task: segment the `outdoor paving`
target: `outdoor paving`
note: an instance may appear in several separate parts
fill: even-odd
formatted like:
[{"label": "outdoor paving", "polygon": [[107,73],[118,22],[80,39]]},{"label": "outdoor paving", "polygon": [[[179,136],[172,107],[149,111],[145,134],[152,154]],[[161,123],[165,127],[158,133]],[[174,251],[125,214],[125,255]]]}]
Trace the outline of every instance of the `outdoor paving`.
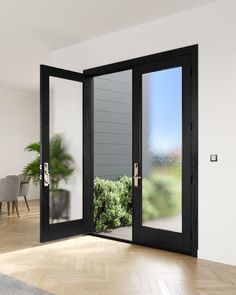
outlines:
[{"label": "outdoor paving", "polygon": [[[182,230],[182,221],[181,214],[175,216],[169,217],[160,218],[155,220],[148,221],[143,224],[145,226],[154,228],[167,230],[177,232],[181,232]],[[118,238],[126,240],[132,240],[132,226],[128,226],[126,227],[122,227],[108,231],[109,232],[101,232],[100,234],[104,236],[108,236],[116,238]]]}]

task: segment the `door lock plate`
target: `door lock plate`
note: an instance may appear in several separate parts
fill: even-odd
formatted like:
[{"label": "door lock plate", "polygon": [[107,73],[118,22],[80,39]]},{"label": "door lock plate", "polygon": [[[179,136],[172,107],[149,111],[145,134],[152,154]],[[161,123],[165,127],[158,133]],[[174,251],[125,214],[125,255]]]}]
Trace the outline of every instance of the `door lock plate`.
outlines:
[{"label": "door lock plate", "polygon": [[141,179],[141,176],[137,175],[139,174],[138,164],[136,161],[134,164],[134,174],[133,178],[134,182],[134,186],[137,187],[139,186],[139,179]]}]

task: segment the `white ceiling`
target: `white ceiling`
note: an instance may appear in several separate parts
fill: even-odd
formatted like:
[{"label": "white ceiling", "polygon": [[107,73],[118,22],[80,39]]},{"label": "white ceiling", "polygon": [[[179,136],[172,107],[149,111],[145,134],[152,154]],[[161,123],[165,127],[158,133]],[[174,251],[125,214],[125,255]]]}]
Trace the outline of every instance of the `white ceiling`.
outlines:
[{"label": "white ceiling", "polygon": [[216,1],[217,0],[0,0],[0,87],[37,91],[39,84],[39,64],[42,63],[50,64],[50,51],[99,36],[131,26],[140,24],[155,19]]}]

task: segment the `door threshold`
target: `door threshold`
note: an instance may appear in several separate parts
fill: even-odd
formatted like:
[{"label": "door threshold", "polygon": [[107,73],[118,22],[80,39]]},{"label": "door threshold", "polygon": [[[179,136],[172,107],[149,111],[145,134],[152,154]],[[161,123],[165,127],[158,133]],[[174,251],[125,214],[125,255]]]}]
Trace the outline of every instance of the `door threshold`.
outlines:
[{"label": "door threshold", "polygon": [[87,235],[98,237],[110,240],[119,241],[117,242],[122,242],[126,243],[133,244],[133,242],[134,241],[125,239],[109,236],[105,235],[96,233],[88,233]]},{"label": "door threshold", "polygon": [[135,242],[132,240],[127,240],[110,236],[108,236],[96,233],[89,233],[85,235],[87,235],[101,238],[115,241],[120,242],[121,242],[133,245],[141,246],[146,248],[150,248],[154,249],[171,253],[181,254],[182,255],[189,256],[193,257],[198,258],[196,253],[193,254],[177,250],[173,249],[170,249],[158,247],[154,246],[155,245],[141,243],[137,242]]}]

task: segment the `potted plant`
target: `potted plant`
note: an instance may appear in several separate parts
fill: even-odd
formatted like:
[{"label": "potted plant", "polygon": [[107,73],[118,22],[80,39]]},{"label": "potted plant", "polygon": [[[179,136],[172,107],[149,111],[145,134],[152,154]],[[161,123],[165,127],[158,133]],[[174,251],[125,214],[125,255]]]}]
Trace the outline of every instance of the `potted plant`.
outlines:
[{"label": "potted plant", "polygon": [[[73,159],[71,155],[67,152],[62,135],[56,134],[51,138],[50,143],[50,217],[52,222],[56,219],[69,219],[69,204],[70,192],[60,187],[60,182],[65,180],[66,184],[74,171],[73,163]],[[23,170],[26,179],[31,180],[36,186],[40,180],[40,143],[32,143],[26,146],[25,151],[30,152],[36,152],[36,158],[25,166]]]}]

